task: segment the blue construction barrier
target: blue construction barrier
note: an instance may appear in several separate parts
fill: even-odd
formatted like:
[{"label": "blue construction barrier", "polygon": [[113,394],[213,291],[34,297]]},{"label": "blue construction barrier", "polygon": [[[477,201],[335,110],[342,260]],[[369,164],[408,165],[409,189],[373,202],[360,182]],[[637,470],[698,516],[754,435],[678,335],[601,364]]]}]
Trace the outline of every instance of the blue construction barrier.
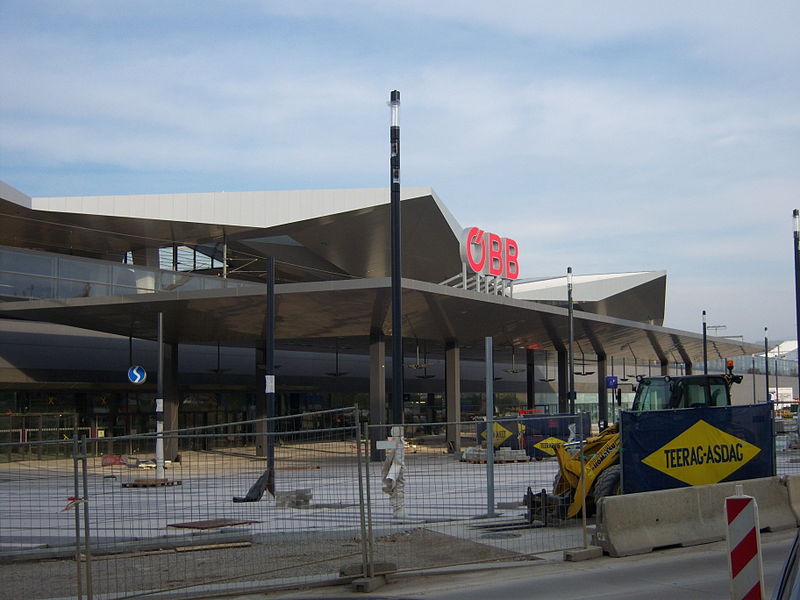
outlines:
[{"label": "blue construction barrier", "polygon": [[650,491],[749,479],[775,475],[775,460],[773,450],[771,405],[767,403],[746,406],[710,407],[642,412],[622,411],[620,420],[621,440],[622,483],[624,493]]},{"label": "blue construction barrier", "polygon": [[[537,460],[554,455],[553,446],[573,439],[578,442],[581,431],[586,439],[590,434],[591,428],[591,418],[587,412],[582,415],[559,414],[547,415],[526,415],[519,417],[494,419],[494,448],[507,447],[514,449],[524,449],[527,455]],[[477,443],[481,444],[486,442],[486,421],[478,422],[477,431]],[[583,416],[583,428],[579,423]]]}]

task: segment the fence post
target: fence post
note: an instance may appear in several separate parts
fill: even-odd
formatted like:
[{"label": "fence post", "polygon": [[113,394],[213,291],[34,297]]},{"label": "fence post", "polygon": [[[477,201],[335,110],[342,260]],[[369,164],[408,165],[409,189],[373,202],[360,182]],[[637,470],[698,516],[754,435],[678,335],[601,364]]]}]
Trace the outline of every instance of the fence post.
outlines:
[{"label": "fence post", "polygon": [[[355,433],[357,453],[358,473],[359,501],[359,509],[362,557],[362,572],[365,577],[372,577],[372,566],[369,559],[367,533],[367,523],[365,505],[364,478],[364,471],[362,463],[362,448],[363,438],[369,438],[367,431],[363,436],[360,422],[358,419],[358,411],[356,411],[356,424]],[[367,489],[369,485],[369,481],[367,481]]]},{"label": "fence post", "polygon": [[582,516],[582,525],[583,547],[588,548],[587,510],[585,471],[584,438],[585,438],[584,425],[584,415],[587,413],[578,413],[579,419],[579,434],[580,448],[579,452],[580,460],[580,475],[582,502],[583,508],[581,512]]},{"label": "fence post", "polygon": [[[77,598],[83,598],[82,574],[81,565],[81,539],[80,504],[75,504],[75,562],[76,566]],[[79,467],[78,463],[79,457],[79,450],[77,432],[74,433],[72,440],[73,472],[73,498],[75,502],[80,498],[79,471]]]},{"label": "fence post", "polygon": [[373,521],[371,500],[370,467],[372,461],[369,455],[371,451],[371,445],[369,441],[369,423],[364,423],[365,439],[365,471],[366,493],[367,521],[367,535],[368,563],[371,574],[373,572],[374,562],[374,544]]},{"label": "fence post", "polygon": [[[38,441],[40,442],[44,441],[44,436],[43,427],[44,423],[43,419],[43,415],[39,414],[38,417]],[[37,450],[37,459],[42,461],[42,456],[44,444],[39,443]]]},{"label": "fence post", "polygon": [[90,528],[88,505],[89,498],[88,473],[88,448],[86,436],[81,436],[81,451],[80,455],[83,479],[83,488],[82,501],[76,506],[76,510],[80,510],[81,505],[83,508],[84,532],[86,572],[86,580],[87,600],[93,600],[92,565]]},{"label": "fence post", "polygon": [[495,515],[494,506],[494,433],[493,429],[494,425],[494,397],[493,382],[494,378],[493,359],[493,341],[492,337],[485,337],[485,351],[486,401],[487,463],[486,475],[487,477],[487,517],[492,519]]}]

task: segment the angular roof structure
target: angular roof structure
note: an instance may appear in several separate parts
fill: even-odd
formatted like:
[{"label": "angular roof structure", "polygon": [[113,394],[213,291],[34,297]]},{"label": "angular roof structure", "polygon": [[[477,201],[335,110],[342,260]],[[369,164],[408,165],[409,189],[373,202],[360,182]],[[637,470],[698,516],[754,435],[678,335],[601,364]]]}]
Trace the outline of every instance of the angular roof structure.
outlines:
[{"label": "angular roof structure", "polygon": [[[126,335],[154,337],[154,313],[164,312],[171,341],[259,345],[263,339],[264,289],[261,285],[266,255],[277,258],[276,294],[279,342],[326,340],[339,337],[366,340],[377,329],[389,334],[389,193],[386,189],[326,190],[58,198],[32,198],[0,182],[0,216],[6,245],[117,263],[129,253],[135,258],[129,270],[137,269],[136,257],[163,248],[185,246],[225,262],[225,266],[203,272],[254,283],[250,286],[218,289],[181,288],[182,282],[162,289],[143,289],[132,295],[93,295],[89,297],[41,297],[22,302],[0,302],[0,316],[48,321]],[[561,349],[565,346],[567,323],[565,278],[530,280],[514,284],[512,297],[443,285],[463,272],[459,248],[462,228],[431,188],[402,189],[404,336],[439,343],[477,344],[486,335],[513,347]],[[576,341],[586,350],[610,356],[625,354],[668,362],[697,362],[703,356],[700,334],[662,328],[667,274],[660,272],[575,276]],[[712,338],[711,359],[757,352],[756,346],[722,338]]]},{"label": "angular roof structure", "polygon": [[[667,273],[663,271],[586,275],[574,275],[573,280],[573,302],[575,309],[597,314],[637,321],[654,325],[662,325],[664,321]],[[567,307],[567,277],[560,277],[516,282],[513,297]]]}]

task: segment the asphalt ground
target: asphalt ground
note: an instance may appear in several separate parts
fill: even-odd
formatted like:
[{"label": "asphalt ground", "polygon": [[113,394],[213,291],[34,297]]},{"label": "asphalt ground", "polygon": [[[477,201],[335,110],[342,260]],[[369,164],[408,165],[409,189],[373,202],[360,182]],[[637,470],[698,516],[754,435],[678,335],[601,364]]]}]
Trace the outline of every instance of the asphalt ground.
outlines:
[{"label": "asphalt ground", "polygon": [[[230,596],[227,600],[275,600],[370,599],[481,600],[528,600],[532,598],[548,600],[622,599],[633,600],[730,599],[726,541],[691,547],[664,549],[647,554],[620,558],[604,557],[580,562],[563,562],[561,553],[544,554],[539,561],[442,569],[425,574],[406,574],[389,577],[386,584],[370,593],[354,593],[349,585],[332,586],[261,594]],[[762,555],[766,593],[769,598],[779,578],[796,530],[789,530],[761,534]]]}]

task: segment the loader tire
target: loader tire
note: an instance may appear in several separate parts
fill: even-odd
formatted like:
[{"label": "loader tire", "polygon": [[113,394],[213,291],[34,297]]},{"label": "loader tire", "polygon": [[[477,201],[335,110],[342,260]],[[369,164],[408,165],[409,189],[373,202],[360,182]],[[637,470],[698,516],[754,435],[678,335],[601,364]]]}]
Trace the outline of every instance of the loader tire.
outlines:
[{"label": "loader tire", "polygon": [[595,505],[599,506],[602,499],[608,496],[617,495],[621,493],[621,464],[615,464],[606,468],[599,474],[594,483],[592,494]]}]

